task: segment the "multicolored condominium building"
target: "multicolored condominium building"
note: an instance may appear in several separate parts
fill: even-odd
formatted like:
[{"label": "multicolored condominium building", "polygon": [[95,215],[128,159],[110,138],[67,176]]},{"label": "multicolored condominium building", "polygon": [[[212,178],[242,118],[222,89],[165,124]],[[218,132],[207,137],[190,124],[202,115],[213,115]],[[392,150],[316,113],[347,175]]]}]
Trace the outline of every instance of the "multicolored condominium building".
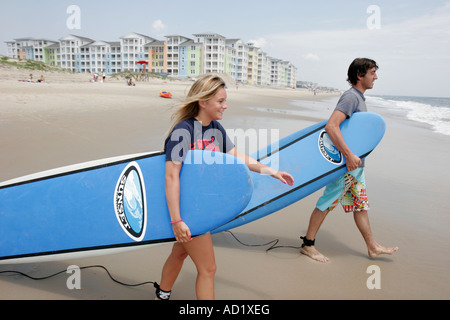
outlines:
[{"label": "multicolored condominium building", "polygon": [[130,33],[123,36],[116,42],[98,41],[75,35],[68,35],[56,41],[44,39],[24,38],[6,42],[8,57],[14,58],[36,60],[79,73],[99,73],[104,72],[109,75],[125,71],[140,72],[145,67],[150,72],[160,73],[179,78],[193,78],[206,73],[224,73],[229,75],[237,82],[264,86],[287,87],[295,88],[297,68],[290,62],[268,56],[262,49],[255,46],[251,43],[245,43],[240,39],[228,39],[216,33],[204,33],[194,34],[192,39],[179,35],[168,35],[164,41],[136,33]]}]

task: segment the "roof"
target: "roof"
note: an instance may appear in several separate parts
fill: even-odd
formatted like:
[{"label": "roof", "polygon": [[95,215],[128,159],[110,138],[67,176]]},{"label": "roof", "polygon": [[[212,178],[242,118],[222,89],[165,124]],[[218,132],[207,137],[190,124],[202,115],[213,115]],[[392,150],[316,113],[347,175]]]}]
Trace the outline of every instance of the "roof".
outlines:
[{"label": "roof", "polygon": [[192,34],[196,37],[205,36],[213,38],[219,37],[220,38],[225,38],[225,37],[219,34],[211,32],[207,32],[203,33],[200,33]]}]

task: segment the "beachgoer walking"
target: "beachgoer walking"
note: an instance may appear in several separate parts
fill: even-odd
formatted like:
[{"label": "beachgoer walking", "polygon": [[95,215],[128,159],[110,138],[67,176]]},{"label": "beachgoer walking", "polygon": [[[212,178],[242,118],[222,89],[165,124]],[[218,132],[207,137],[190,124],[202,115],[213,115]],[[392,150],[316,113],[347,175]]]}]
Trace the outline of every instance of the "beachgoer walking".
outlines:
[{"label": "beachgoer walking", "polygon": [[315,260],[326,263],[329,259],[315,249],[315,237],[327,214],[331,211],[340,203],[347,213],[353,212],[355,222],[367,245],[369,257],[374,258],[381,254],[393,254],[399,248],[386,248],[378,244],[373,236],[369,222],[368,213],[369,205],[366,190],[364,171],[364,161],[352,153],[344,140],[339,126],[346,119],[356,112],[367,112],[364,94],[366,90],[374,88],[374,81],[378,79],[377,74],[378,67],[375,61],[365,58],[357,58],[350,65],[348,71],[348,81],[352,87],[341,96],[334,111],[330,117],[325,129],[331,140],[345,157],[348,172],[327,186],[323,194],[319,199],[311,215],[306,235],[302,237],[303,241],[301,252]]},{"label": "beachgoer walking", "polygon": [[[206,145],[209,149],[230,154],[244,161],[252,171],[268,174],[291,186],[294,182],[293,177],[288,173],[275,170],[264,165],[238,151],[219,122],[222,118],[227,106],[226,102],[227,96],[224,82],[219,76],[207,75],[196,81],[191,88],[187,96],[187,101],[174,115],[174,124],[165,142],[164,151],[166,155],[166,178],[165,190],[171,221],[176,242],[173,246],[172,250],[163,267],[160,285],[156,284],[156,299],[166,300],[170,298],[170,293],[184,262],[185,258],[189,255],[197,268],[196,291],[197,299],[214,299],[214,281],[216,266],[212,241],[209,233],[193,238],[189,228],[183,221],[179,206],[180,192],[180,185],[179,176],[185,154],[180,155],[180,150],[203,149]],[[181,137],[172,133],[176,130],[183,130],[187,133]],[[211,130],[218,133],[212,139]]]}]

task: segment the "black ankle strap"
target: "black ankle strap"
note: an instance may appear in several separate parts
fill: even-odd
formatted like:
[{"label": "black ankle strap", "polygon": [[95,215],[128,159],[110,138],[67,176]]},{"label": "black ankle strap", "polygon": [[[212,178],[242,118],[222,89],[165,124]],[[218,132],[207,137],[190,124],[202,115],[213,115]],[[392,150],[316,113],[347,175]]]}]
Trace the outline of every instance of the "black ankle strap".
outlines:
[{"label": "black ankle strap", "polygon": [[302,237],[302,236],[299,238],[303,240],[302,248],[306,246],[314,246],[315,242],[315,238],[314,240],[310,240],[305,237],[307,236]]},{"label": "black ankle strap", "polygon": [[170,299],[171,291],[165,291],[161,290],[159,284],[155,282],[154,281],[154,286],[156,289],[156,295],[158,299],[163,300],[168,300]]}]

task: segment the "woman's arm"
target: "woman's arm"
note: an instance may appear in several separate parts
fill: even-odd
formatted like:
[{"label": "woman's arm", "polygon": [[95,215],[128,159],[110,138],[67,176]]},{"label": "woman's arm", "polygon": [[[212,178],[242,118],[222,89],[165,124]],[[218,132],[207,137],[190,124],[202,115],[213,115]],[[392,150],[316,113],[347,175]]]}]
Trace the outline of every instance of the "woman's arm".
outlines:
[{"label": "woman's arm", "polygon": [[182,221],[180,210],[180,181],[179,177],[182,165],[183,164],[171,161],[166,161],[165,188],[166,198],[171,219],[172,225],[175,237],[178,242],[186,242],[191,240],[191,235],[189,227]]},{"label": "woman's arm", "polygon": [[249,168],[250,170],[258,173],[271,175],[273,177],[278,179],[285,184],[292,186],[294,182],[294,178],[290,174],[286,172],[276,170],[265,165],[261,163],[247,155],[241,152],[236,148],[232,148],[228,153],[243,161]]}]

